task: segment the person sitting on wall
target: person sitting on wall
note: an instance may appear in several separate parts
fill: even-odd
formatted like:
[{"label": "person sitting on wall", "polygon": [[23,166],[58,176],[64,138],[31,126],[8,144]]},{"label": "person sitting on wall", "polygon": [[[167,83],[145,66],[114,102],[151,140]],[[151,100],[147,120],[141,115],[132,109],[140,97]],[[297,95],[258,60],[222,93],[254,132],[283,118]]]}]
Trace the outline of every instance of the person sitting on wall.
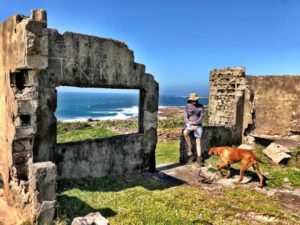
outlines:
[{"label": "person sitting on wall", "polygon": [[190,158],[193,154],[192,149],[192,145],[190,137],[190,132],[193,132],[193,134],[196,140],[196,146],[197,162],[198,162],[200,166],[204,166],[204,160],[201,154],[201,139],[203,131],[202,126],[202,122],[204,118],[204,109],[203,105],[198,102],[199,96],[195,93],[190,93],[187,102],[189,103],[185,106],[184,111],[184,117],[186,125],[185,125],[183,133],[184,133],[184,137],[188,145],[188,155]]}]

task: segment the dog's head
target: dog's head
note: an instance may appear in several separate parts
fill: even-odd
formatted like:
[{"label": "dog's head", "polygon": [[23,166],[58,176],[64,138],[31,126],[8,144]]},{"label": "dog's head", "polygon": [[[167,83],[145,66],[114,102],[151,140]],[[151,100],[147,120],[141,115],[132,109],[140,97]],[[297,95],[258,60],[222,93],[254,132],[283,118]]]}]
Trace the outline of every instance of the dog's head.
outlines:
[{"label": "dog's head", "polygon": [[209,153],[208,151],[209,155],[216,155],[217,154],[216,149],[216,147],[212,147],[209,151]]}]

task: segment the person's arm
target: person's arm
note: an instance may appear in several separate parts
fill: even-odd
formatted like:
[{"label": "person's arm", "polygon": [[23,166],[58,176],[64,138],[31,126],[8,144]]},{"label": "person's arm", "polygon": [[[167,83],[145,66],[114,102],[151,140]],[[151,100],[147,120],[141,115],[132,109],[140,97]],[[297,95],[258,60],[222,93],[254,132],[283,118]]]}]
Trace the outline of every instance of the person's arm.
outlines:
[{"label": "person's arm", "polygon": [[184,111],[184,119],[185,123],[189,124],[187,123],[189,123],[187,110],[187,106],[185,106]]},{"label": "person's arm", "polygon": [[199,118],[195,121],[193,121],[193,125],[199,124],[202,123],[202,122],[204,118],[205,112],[204,107],[201,107],[200,110],[200,114]]}]

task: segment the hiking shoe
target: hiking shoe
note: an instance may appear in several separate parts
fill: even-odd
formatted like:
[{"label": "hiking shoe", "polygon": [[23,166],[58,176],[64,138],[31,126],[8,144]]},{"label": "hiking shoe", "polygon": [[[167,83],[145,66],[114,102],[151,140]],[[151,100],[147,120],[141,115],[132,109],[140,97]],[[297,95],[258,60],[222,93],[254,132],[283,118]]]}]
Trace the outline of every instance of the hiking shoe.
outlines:
[{"label": "hiking shoe", "polygon": [[197,157],[197,161],[200,167],[204,167],[204,159],[201,157]]}]

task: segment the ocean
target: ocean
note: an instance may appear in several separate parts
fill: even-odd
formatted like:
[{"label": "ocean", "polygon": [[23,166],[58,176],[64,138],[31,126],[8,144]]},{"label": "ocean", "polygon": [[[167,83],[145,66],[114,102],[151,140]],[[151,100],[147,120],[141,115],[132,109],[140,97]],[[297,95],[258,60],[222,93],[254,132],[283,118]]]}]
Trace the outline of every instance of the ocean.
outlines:
[{"label": "ocean", "polygon": [[[86,92],[62,92],[58,91],[58,97],[57,108],[55,114],[59,121],[85,121],[89,119],[107,120],[112,119],[127,119],[137,117],[138,113],[139,95],[130,93],[129,94],[119,93],[108,93]],[[159,107],[178,107],[186,105],[187,96],[160,96],[159,101]],[[208,98],[200,98],[199,102],[204,105],[208,104]]]}]

